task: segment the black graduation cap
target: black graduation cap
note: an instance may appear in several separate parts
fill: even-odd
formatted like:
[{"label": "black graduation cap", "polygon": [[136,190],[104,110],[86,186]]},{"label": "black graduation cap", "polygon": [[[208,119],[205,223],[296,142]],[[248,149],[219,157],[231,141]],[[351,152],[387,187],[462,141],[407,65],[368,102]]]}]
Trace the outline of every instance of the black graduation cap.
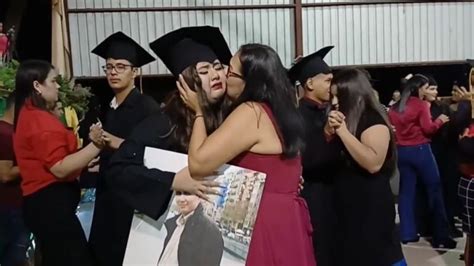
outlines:
[{"label": "black graduation cap", "polygon": [[232,56],[229,47],[218,27],[201,26],[197,27],[186,27],[170,32],[149,44],[151,48],[163,62],[176,78],[186,68],[199,62],[212,62],[218,59],[222,63],[228,65]]},{"label": "black graduation cap", "polygon": [[127,60],[135,67],[140,67],[151,62],[156,59],[152,56],[143,48],[136,42],[131,38],[122,32],[120,31],[111,35],[94,48],[91,52],[105,59],[113,58],[114,59],[123,59]]},{"label": "black graduation cap", "polygon": [[327,46],[310,55],[304,57],[295,64],[289,71],[289,77],[293,83],[299,81],[302,85],[308,78],[313,77],[321,73],[327,74],[331,73],[331,69],[323,59],[327,54],[330,50],[334,48],[334,46]]}]

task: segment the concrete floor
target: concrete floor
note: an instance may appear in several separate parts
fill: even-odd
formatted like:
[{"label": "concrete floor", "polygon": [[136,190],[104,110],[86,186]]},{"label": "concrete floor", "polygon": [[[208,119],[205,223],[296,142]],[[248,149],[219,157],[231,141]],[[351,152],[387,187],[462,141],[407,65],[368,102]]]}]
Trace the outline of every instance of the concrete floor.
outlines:
[{"label": "concrete floor", "polygon": [[[417,243],[411,243],[403,246],[403,251],[408,264],[408,265],[413,266],[463,266],[463,261],[459,260],[459,255],[462,254],[465,242],[465,238],[457,238],[458,244],[456,249],[448,250],[442,250],[444,249],[434,250],[426,239],[422,239]],[[86,203],[80,205],[77,212],[87,236],[89,235],[90,228],[93,210],[93,203]]]},{"label": "concrete floor", "polygon": [[447,266],[464,265],[463,261],[459,260],[459,255],[463,253],[465,238],[457,238],[458,243],[457,248],[448,251],[443,249],[435,250],[431,247],[429,243],[425,239],[421,239],[418,243],[411,243],[403,246],[403,250],[405,257],[407,261],[409,266]]}]

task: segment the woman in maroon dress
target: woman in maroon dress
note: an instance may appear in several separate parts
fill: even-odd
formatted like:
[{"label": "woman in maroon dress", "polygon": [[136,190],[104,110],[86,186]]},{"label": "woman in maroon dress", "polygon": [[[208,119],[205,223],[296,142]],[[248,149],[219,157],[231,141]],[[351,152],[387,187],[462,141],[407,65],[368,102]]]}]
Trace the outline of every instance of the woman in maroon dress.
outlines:
[{"label": "woman in maroon dress", "polygon": [[231,112],[221,126],[208,137],[196,94],[186,84],[181,77],[178,84],[183,100],[196,114],[189,149],[189,169],[193,177],[197,178],[210,175],[223,164],[228,163],[266,173],[266,182],[249,249],[246,265],[288,265],[311,266],[316,265],[312,247],[310,218],[306,204],[297,192],[301,173],[300,151],[302,147],[302,121],[296,109],[296,97],[294,89],[276,52],[268,46],[257,44],[249,44],[241,47],[231,60],[227,76],[227,95],[234,103]]}]

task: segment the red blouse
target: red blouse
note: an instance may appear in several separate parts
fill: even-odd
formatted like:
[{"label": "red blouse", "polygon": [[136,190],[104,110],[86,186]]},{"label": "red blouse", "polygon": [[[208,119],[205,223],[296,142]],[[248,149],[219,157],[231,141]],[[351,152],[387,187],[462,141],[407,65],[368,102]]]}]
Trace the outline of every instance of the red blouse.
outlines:
[{"label": "red blouse", "polygon": [[390,109],[388,114],[390,121],[395,128],[396,141],[399,146],[410,146],[429,143],[433,134],[443,125],[443,122],[439,119],[432,121],[429,104],[421,99],[414,97],[410,97],[407,102],[404,112],[401,113],[393,109],[394,107]]},{"label": "red blouse", "polygon": [[76,180],[81,171],[78,171],[63,179],[59,179],[50,172],[50,168],[63,159],[68,155],[77,151],[77,141],[75,136],[72,131],[67,130],[64,126],[53,114],[35,107],[28,100],[20,111],[16,129],[13,137],[14,149],[22,180],[21,184],[23,196],[29,195],[55,182],[68,182]]}]

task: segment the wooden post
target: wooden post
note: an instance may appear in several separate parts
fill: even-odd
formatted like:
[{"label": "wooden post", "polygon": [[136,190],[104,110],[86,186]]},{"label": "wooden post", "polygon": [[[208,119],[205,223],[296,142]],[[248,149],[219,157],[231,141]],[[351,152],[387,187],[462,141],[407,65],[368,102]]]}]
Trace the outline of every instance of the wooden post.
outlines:
[{"label": "wooden post", "polygon": [[294,12],[295,18],[294,16],[295,22],[295,50],[296,48],[295,58],[296,58],[303,55],[303,46],[302,25],[302,1],[300,0],[295,0],[295,8]]}]

